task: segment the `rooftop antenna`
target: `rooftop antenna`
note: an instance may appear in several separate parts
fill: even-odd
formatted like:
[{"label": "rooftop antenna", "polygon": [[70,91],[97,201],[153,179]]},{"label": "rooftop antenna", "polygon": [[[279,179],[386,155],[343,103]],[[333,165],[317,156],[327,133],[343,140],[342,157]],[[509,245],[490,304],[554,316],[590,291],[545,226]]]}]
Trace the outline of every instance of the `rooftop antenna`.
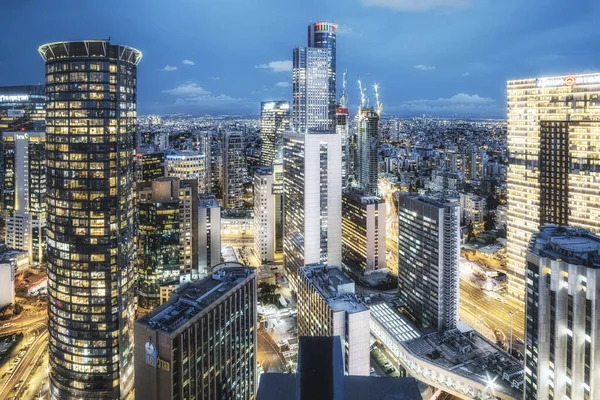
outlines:
[{"label": "rooftop antenna", "polygon": [[379,93],[379,85],[375,83],[374,87],[376,103],[377,111],[378,116],[380,117],[383,111],[383,104],[380,100]]}]

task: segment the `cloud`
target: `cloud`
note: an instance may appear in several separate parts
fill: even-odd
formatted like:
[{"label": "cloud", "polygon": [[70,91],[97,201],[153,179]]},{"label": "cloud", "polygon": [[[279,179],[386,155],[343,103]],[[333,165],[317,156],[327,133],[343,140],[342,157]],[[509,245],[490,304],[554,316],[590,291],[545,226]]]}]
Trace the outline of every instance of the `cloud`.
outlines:
[{"label": "cloud", "polygon": [[176,66],[166,65],[162,70],[162,71],[167,72],[172,72],[177,70],[178,68]]},{"label": "cloud", "polygon": [[469,77],[470,76],[470,72],[465,72],[461,75],[464,77]]},{"label": "cloud", "polygon": [[211,77],[210,80],[217,81],[221,79],[220,77]]},{"label": "cloud", "polygon": [[421,71],[431,71],[436,70],[436,67],[434,66],[419,64],[420,65],[415,65],[414,68]]},{"label": "cloud", "polygon": [[185,106],[183,105],[210,107],[215,107],[242,102],[245,99],[232,97],[224,94],[214,95],[209,91],[204,89],[194,82],[185,82],[172,89],[164,90],[163,92],[177,97],[175,105]]},{"label": "cloud", "polygon": [[439,115],[461,114],[480,115],[500,115],[504,112],[499,108],[495,99],[481,96],[474,94],[472,95],[463,93],[459,93],[449,98],[427,99],[406,101],[397,106],[388,107],[388,111],[396,113],[414,114],[416,113],[420,114],[425,113]]},{"label": "cloud", "polygon": [[193,82],[188,82],[181,84],[175,88],[162,91],[165,93],[176,96],[183,96],[187,97],[209,95],[211,92],[204,89]]},{"label": "cloud", "polygon": [[367,6],[384,8],[396,11],[415,12],[423,12],[436,9],[443,9],[448,10],[465,8],[470,5],[470,0],[361,0],[363,4]]},{"label": "cloud", "polygon": [[181,62],[185,65],[189,65],[191,66],[195,65],[195,62],[187,59],[186,59]]},{"label": "cloud", "polygon": [[272,72],[287,72],[292,71],[293,65],[291,60],[288,60],[284,61],[274,61],[270,62],[267,64],[262,64],[255,66],[255,68],[264,69],[271,69]]},{"label": "cloud", "polygon": [[287,88],[291,87],[291,85],[290,83],[286,81],[281,81],[283,82],[279,82],[274,86],[281,88]]}]

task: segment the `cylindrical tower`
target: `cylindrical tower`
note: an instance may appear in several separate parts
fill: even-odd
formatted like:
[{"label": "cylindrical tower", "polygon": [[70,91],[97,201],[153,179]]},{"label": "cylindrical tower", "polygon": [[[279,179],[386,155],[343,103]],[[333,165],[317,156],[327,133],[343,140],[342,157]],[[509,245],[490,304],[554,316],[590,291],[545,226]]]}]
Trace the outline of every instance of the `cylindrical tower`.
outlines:
[{"label": "cylindrical tower", "polygon": [[39,52],[46,63],[47,115],[47,267],[48,271],[50,383],[52,399],[120,399],[127,395],[133,384],[133,323],[135,311],[135,243],[134,162],[136,143],[136,107],[137,65],[142,57],[141,52],[130,47],[114,45],[107,41],[52,42],[40,47]]}]

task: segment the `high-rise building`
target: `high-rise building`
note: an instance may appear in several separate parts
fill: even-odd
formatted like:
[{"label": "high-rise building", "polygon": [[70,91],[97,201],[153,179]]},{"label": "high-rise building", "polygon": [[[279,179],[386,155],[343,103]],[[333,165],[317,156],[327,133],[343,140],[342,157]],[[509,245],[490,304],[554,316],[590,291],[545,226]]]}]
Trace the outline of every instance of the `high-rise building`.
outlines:
[{"label": "high-rise building", "polygon": [[170,300],[135,322],[135,397],[142,400],[185,399],[192,398],[210,400],[230,399],[253,400],[256,392],[257,312],[256,281],[254,270],[235,263],[216,265],[211,275],[201,280],[183,285],[171,293]]},{"label": "high-rise building", "polygon": [[421,326],[441,330],[455,328],[458,321],[459,287],[460,225],[460,208],[457,200],[446,199],[442,197],[421,197],[413,195],[401,194],[398,200],[399,228],[398,247],[398,282],[400,298],[412,316]]},{"label": "high-rise building", "polygon": [[283,218],[284,214],[283,209],[283,202],[284,192],[283,188],[284,184],[283,171],[283,164],[278,162],[272,165],[273,179],[273,194],[275,198],[275,253],[282,255],[283,249],[284,222]]},{"label": "high-rise building", "polygon": [[340,135],[333,133],[307,133],[285,132],[284,137],[284,241],[283,245],[284,259],[284,266],[293,286],[295,286],[296,273],[299,268],[307,264],[322,263],[329,265],[341,265],[341,227],[342,223],[341,208],[342,200],[341,173],[341,150]]},{"label": "high-rise building", "polygon": [[208,180],[206,178],[206,164],[207,162],[204,154],[192,151],[179,151],[181,152],[170,153],[165,156],[165,164],[166,176],[176,177],[183,180],[196,180],[198,183],[198,190],[202,193],[209,192],[210,189]]},{"label": "high-rise building", "polygon": [[336,103],[337,57],[336,53],[337,39],[337,24],[329,22],[315,22],[308,25],[308,47],[326,49],[328,58],[327,67],[328,89],[327,88],[328,96],[329,118],[332,122],[332,129],[336,116]]},{"label": "high-rise building", "polygon": [[342,199],[342,260],[344,265],[360,273],[386,268],[386,206],[384,200],[375,196],[364,196],[360,193],[344,192]]},{"label": "high-rise building", "polygon": [[137,152],[136,159],[136,181],[138,184],[143,183],[149,183],[154,180],[165,176],[165,167],[164,169],[165,155],[163,152],[155,152],[152,148],[147,151]]},{"label": "high-rise building", "polygon": [[198,187],[195,179],[181,181],[179,189],[180,213],[181,220],[180,225],[180,271],[183,281],[191,279],[197,279],[199,272],[199,243],[198,236],[199,232],[198,227],[198,215],[199,211],[198,204]]},{"label": "high-rise building", "polygon": [[225,134],[223,139],[224,143],[223,148],[223,182],[224,208],[231,209],[239,208],[243,206],[244,183],[245,177],[247,173],[246,168],[246,162],[244,154],[244,139],[242,134],[238,132],[230,132]]},{"label": "high-rise building", "polygon": [[200,278],[210,274],[212,268],[221,262],[221,210],[216,198],[213,194],[200,194],[198,201],[198,233],[199,249],[198,247],[199,272]]},{"label": "high-rise building", "polygon": [[342,187],[346,188],[350,180],[354,178],[354,162],[352,148],[353,144],[353,135],[350,134],[349,123],[350,114],[348,109],[344,107],[336,107],[336,133],[340,135],[342,147]]},{"label": "high-rise building", "polygon": [[8,260],[2,259],[0,262],[0,308],[3,308],[13,303],[15,299],[15,264],[14,260]]},{"label": "high-rise building", "polygon": [[52,42],[40,47],[39,51],[45,62],[46,90],[47,214],[48,324],[49,336],[50,394],[52,399],[123,399],[133,387],[133,324],[135,316],[136,229],[134,181],[135,177],[137,66],[142,57],[141,52],[130,47],[114,45],[107,41]]},{"label": "high-rise building", "polygon": [[[303,47],[294,49],[293,54],[293,105],[292,126],[298,132],[304,132],[308,130],[319,131],[332,131],[335,115],[330,113],[330,102],[328,65],[329,53],[327,49],[321,48]],[[335,95],[333,100],[335,106]]]},{"label": "high-rise building", "polygon": [[600,325],[600,310],[598,306],[600,299],[600,237],[582,228],[560,227],[556,225],[545,225],[531,238],[526,257],[526,277],[527,285],[526,308],[526,331],[524,400],[549,399],[577,399],[588,400],[600,398]]},{"label": "high-rise building", "polygon": [[471,193],[459,193],[460,200],[461,212],[461,221],[476,223],[483,223],[486,211],[486,204],[487,202],[485,198]]},{"label": "high-rise building", "polygon": [[357,140],[357,150],[358,162],[356,175],[359,184],[365,195],[369,195],[376,196],[378,187],[378,160],[379,138],[379,116],[373,108],[362,108],[356,118]]},{"label": "high-rise building", "polygon": [[179,197],[180,179],[172,177],[163,177],[152,181],[148,189],[138,191],[138,286],[137,284],[138,304],[139,308],[149,312],[160,304],[160,287],[180,283],[180,248],[181,224],[184,222],[180,214],[180,202]]},{"label": "high-rise building", "polygon": [[46,206],[46,152],[45,148],[46,136],[45,132],[4,132],[2,136],[4,151],[4,172],[3,207],[5,211],[6,231],[5,244],[11,248],[27,251],[30,258],[30,264],[38,264],[44,261],[45,254]]},{"label": "high-rise building", "polygon": [[525,268],[525,256],[531,236],[543,224],[553,224],[583,227],[595,233],[600,233],[600,171],[597,161],[600,157],[600,109],[597,105],[600,92],[600,74],[582,75],[508,81],[508,140],[509,162],[507,181],[508,201],[507,246],[508,292],[523,305],[526,285]]},{"label": "high-rise building", "polygon": [[43,131],[45,126],[45,108],[46,96],[45,87],[42,85],[32,86],[16,86],[0,87],[0,132],[17,131]]},{"label": "high-rise building", "polygon": [[255,172],[253,182],[254,220],[254,240],[255,252],[259,260],[264,263],[274,261],[275,257],[275,238],[276,196],[273,192],[275,182],[272,168],[268,167],[259,167]]},{"label": "high-rise building", "polygon": [[289,128],[290,122],[290,104],[286,101],[270,101],[261,103],[261,115],[260,124],[262,144],[261,160],[260,161],[262,165],[268,166],[272,165],[275,160],[282,161],[283,137],[283,133]]},{"label": "high-rise building", "polygon": [[342,343],[345,372],[349,375],[368,375],[370,368],[370,311],[362,301],[357,298],[354,292],[354,281],[344,274],[338,266],[326,266],[322,264],[312,264],[299,269],[298,300],[298,314],[297,319],[299,336],[340,336]]}]

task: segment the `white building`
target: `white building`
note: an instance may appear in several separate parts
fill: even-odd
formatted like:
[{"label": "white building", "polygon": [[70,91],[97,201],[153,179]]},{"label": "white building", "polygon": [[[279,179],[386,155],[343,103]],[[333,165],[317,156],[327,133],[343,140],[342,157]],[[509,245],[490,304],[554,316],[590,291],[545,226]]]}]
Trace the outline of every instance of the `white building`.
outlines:
[{"label": "white building", "polygon": [[459,289],[460,223],[460,208],[457,199],[448,199],[441,197],[430,197],[401,194],[398,200],[399,230],[398,241],[398,284],[400,298],[421,326],[442,330],[455,328],[458,321]]},{"label": "white building", "polygon": [[370,312],[363,302],[357,298],[354,292],[354,281],[344,274],[339,267],[320,264],[314,264],[299,268],[298,307],[298,336],[340,336],[343,346],[345,368],[347,375],[369,375],[370,365]]},{"label": "white building", "polygon": [[531,238],[526,257],[526,273],[527,291],[526,302],[525,399],[600,399],[600,237],[585,229],[545,225]]},{"label": "white building", "polygon": [[192,151],[182,151],[165,155],[165,170],[166,176],[172,177],[176,177],[182,180],[197,180],[198,184],[198,189],[200,193],[210,192],[209,181],[207,174],[207,168],[205,155]]},{"label": "white building", "polygon": [[244,141],[242,133],[236,132],[232,132],[224,134],[223,157],[223,186],[224,208],[229,209],[240,208],[243,203],[243,186],[246,175],[246,162],[244,154]]},{"label": "white building", "polygon": [[[260,167],[255,172],[253,181],[254,203],[254,243],[256,255],[261,262],[269,262],[274,261],[275,257],[277,236],[278,236],[276,220],[278,206],[277,201],[281,194],[276,188],[281,185],[275,180],[276,175],[271,167]],[[282,166],[277,164],[272,167],[278,167],[281,173]]]},{"label": "white building", "polygon": [[470,193],[460,193],[461,220],[469,221],[475,223],[480,223],[484,221],[486,206],[486,199],[480,196]]},{"label": "white building", "polygon": [[342,196],[342,160],[340,135],[333,133],[307,133],[285,132],[284,137],[284,239],[283,248],[286,273],[294,286],[297,269],[307,264],[322,263],[329,265],[341,265],[341,232],[342,218],[341,214]]},{"label": "white building", "polygon": [[0,309],[4,307],[13,303],[15,298],[15,289],[14,285],[15,273],[15,265],[14,261],[10,261],[0,261]]},{"label": "white building", "polygon": [[198,201],[198,248],[199,276],[203,277],[208,275],[213,267],[221,262],[221,210],[215,196],[211,194],[200,194]]}]

